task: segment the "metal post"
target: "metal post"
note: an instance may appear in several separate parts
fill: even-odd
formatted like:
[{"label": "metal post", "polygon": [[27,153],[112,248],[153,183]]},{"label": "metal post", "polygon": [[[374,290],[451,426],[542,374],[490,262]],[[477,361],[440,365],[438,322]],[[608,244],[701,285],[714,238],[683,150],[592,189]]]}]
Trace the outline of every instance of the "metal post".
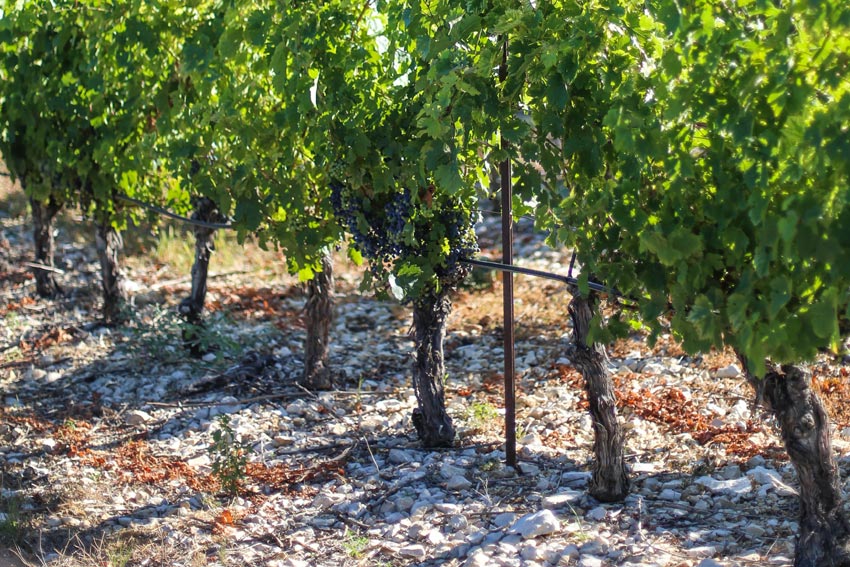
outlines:
[{"label": "metal post", "polygon": [[[515,379],[514,319],[513,274],[507,270],[503,274],[504,333],[504,366],[506,465],[517,468],[516,439],[516,402]],[[512,265],[512,196],[511,165],[510,158],[506,158],[500,165],[501,192],[502,234],[503,265]],[[499,72],[500,83],[504,84],[507,77],[508,40],[506,35],[503,39],[503,54]],[[509,142],[502,136],[500,145],[503,149],[507,148]]]}]

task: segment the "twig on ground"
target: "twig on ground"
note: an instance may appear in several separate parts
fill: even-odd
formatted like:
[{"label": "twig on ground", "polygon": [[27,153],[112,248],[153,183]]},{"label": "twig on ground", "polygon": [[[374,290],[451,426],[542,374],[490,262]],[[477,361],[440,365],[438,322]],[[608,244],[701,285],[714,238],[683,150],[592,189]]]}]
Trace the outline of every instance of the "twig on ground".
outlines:
[{"label": "twig on ground", "polygon": [[30,268],[62,275],[64,275],[65,271],[61,269],[43,264],[34,262],[23,262],[23,265]]}]

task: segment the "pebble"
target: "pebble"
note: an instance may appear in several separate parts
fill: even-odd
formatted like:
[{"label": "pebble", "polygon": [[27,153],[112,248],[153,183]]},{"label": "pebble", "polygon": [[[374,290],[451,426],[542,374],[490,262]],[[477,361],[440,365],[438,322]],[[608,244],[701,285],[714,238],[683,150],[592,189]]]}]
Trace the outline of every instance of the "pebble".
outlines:
[{"label": "pebble", "polygon": [[508,526],[514,522],[516,518],[516,514],[509,512],[507,513],[503,513],[496,515],[493,519],[493,524],[498,528],[503,528]]},{"label": "pebble", "polygon": [[426,555],[426,551],[425,546],[418,544],[404,546],[398,549],[398,553],[403,556],[418,559],[424,558]]},{"label": "pebble", "polygon": [[580,567],[603,567],[603,559],[592,555],[582,555],[579,560],[577,566]]},{"label": "pebble", "polygon": [[468,489],[472,486],[472,482],[462,475],[455,475],[448,479],[446,485],[446,489],[454,491],[460,491]]},{"label": "pebble", "polygon": [[148,422],[153,418],[150,414],[142,410],[134,409],[135,410],[130,410],[125,413],[124,420],[127,425],[133,426],[137,426]]},{"label": "pebble", "polygon": [[509,530],[512,533],[518,533],[524,539],[530,539],[558,532],[560,528],[560,522],[551,510],[546,509],[535,513],[526,515],[517,520]]},{"label": "pebble", "polygon": [[579,503],[584,496],[581,492],[569,490],[564,492],[543,497],[541,504],[541,508],[555,510],[569,506],[573,506]]},{"label": "pebble", "polygon": [[717,553],[717,549],[713,546],[696,546],[698,547],[693,547],[686,550],[687,556],[694,558],[701,558],[710,557]]},{"label": "pebble", "polygon": [[658,497],[660,500],[675,501],[679,501],[681,498],[681,493],[671,489],[667,488],[667,489],[662,490]]},{"label": "pebble", "polygon": [[731,364],[727,366],[719,369],[715,374],[717,378],[738,378],[741,374],[741,368],[734,364]]}]

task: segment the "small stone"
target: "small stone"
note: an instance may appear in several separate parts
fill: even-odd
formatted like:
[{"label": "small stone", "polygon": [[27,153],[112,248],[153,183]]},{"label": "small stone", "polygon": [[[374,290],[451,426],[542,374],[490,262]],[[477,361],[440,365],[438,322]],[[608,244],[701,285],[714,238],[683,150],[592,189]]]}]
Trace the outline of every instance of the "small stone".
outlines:
[{"label": "small stone", "polygon": [[711,558],[704,558],[696,567],[724,567],[724,565]]},{"label": "small stone", "polygon": [[561,477],[563,484],[571,488],[582,488],[587,485],[592,473],[581,471],[570,471],[562,474]]},{"label": "small stone", "polygon": [[146,412],[139,410],[136,409],[128,411],[125,415],[124,421],[127,425],[134,426],[141,425],[151,420],[152,416]]},{"label": "small stone", "polygon": [[575,490],[546,496],[542,500],[541,507],[545,509],[549,509],[553,510],[576,504],[580,501],[584,494]]},{"label": "small stone", "polygon": [[501,528],[505,527],[513,523],[516,518],[516,514],[508,512],[499,514],[493,518],[493,522],[496,527]]},{"label": "small stone", "polygon": [[426,551],[424,546],[419,544],[413,544],[400,548],[398,551],[399,554],[406,557],[416,558],[420,559],[426,557]]},{"label": "small stone", "polygon": [[718,480],[708,476],[704,476],[696,479],[694,483],[703,486],[713,493],[720,493],[724,492],[734,494],[744,494],[752,491],[752,484],[749,478],[744,477],[736,479],[724,480]]},{"label": "small stone", "polygon": [[658,496],[659,500],[674,501],[679,501],[681,498],[681,493],[674,490],[668,488],[661,491],[661,492]]},{"label": "small stone", "polygon": [[692,558],[704,558],[713,556],[717,551],[714,546],[698,546],[685,550],[687,555]]},{"label": "small stone", "polygon": [[728,465],[723,468],[721,474],[724,479],[728,480],[732,480],[737,479],[742,477],[742,472],[739,465]]},{"label": "small stone", "polygon": [[603,563],[601,558],[595,556],[589,555],[583,555],[580,559],[576,567],[602,567]]},{"label": "small stone", "polygon": [[465,469],[452,465],[448,463],[444,463],[440,469],[440,475],[443,479],[447,480],[453,477],[458,476],[462,476],[466,473]]},{"label": "small stone", "polygon": [[445,536],[441,533],[439,529],[432,529],[426,534],[426,539],[431,545],[436,546],[440,544],[445,540]]},{"label": "small stone", "polygon": [[598,522],[604,520],[607,516],[607,511],[604,507],[600,506],[595,508],[594,508],[587,512],[586,518],[592,521],[596,521]]},{"label": "small stone", "polygon": [[323,510],[329,508],[335,504],[336,500],[329,494],[325,492],[321,492],[312,500],[312,506]]},{"label": "small stone", "polygon": [[468,557],[465,567],[489,567],[493,565],[493,559],[489,556],[482,550],[478,548],[472,555]]},{"label": "small stone", "polygon": [[560,530],[560,522],[551,510],[546,509],[535,513],[526,515],[517,520],[511,528],[509,532],[520,534],[524,540],[554,533]]},{"label": "small stone", "polygon": [[580,556],[580,552],[578,546],[574,544],[569,544],[562,550],[561,555],[561,560],[566,559],[568,562],[578,558]]},{"label": "small stone", "polygon": [[744,528],[744,533],[751,538],[758,538],[765,535],[766,531],[764,528],[756,524],[750,524]]},{"label": "small stone", "polygon": [[736,364],[731,364],[723,368],[718,369],[716,373],[716,378],[738,378],[741,374],[741,370]]},{"label": "small stone", "polygon": [[455,532],[463,530],[468,527],[468,521],[465,516],[458,514],[450,516],[448,522],[448,526]]},{"label": "small stone", "polygon": [[780,474],[776,471],[768,469],[762,466],[757,466],[745,473],[763,487],[763,489],[772,488],[776,490],[777,494],[784,496],[795,496],[797,493],[795,489],[785,484],[782,479]]},{"label": "small stone", "polygon": [[272,441],[273,446],[277,448],[284,447],[292,446],[296,440],[292,436],[276,435]]},{"label": "small stone", "polygon": [[405,464],[414,460],[410,452],[408,451],[396,448],[392,448],[389,453],[388,459],[390,463],[395,464]]},{"label": "small stone", "polygon": [[57,527],[61,525],[62,524],[62,520],[60,518],[56,517],[48,517],[46,520],[47,525],[50,527]]},{"label": "small stone", "polygon": [[471,487],[472,483],[462,475],[453,475],[447,482],[445,487],[449,490],[456,491],[465,490]]},{"label": "small stone", "polygon": [[411,509],[415,502],[413,498],[407,495],[398,497],[395,501],[395,504],[398,510],[403,512],[408,511]]},{"label": "small stone", "polygon": [[189,459],[186,462],[187,465],[195,469],[203,469],[210,468],[211,464],[211,457],[205,453]]}]

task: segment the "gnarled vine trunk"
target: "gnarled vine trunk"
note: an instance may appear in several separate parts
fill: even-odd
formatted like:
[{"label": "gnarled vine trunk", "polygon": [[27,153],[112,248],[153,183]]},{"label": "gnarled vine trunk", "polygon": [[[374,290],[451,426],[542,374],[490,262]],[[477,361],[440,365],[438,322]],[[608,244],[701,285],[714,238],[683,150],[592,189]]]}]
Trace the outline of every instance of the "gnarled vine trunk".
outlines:
[{"label": "gnarled vine trunk", "polygon": [[447,318],[451,310],[451,303],[446,291],[434,292],[416,300],[413,305],[413,329],[416,351],[415,366],[413,372],[413,385],[419,406],[413,412],[412,421],[420,440],[425,447],[445,447],[453,445],[455,432],[451,419],[446,411],[443,380],[445,375],[443,344],[445,336]]},{"label": "gnarled vine trunk", "polygon": [[583,375],[594,429],[594,453],[596,458],[589,488],[590,494],[600,501],[609,502],[622,500],[628,495],[630,484],[624,460],[624,437],[617,420],[616,399],[612,379],[606,365],[607,355],[604,346],[600,344],[587,344],[587,337],[595,307],[594,299],[575,294],[568,307],[573,324],[573,338],[574,346],[571,357],[575,365]]},{"label": "gnarled vine trunk", "polygon": [[[179,312],[185,319],[188,325],[183,331],[183,337],[184,347],[190,350],[193,355],[198,356],[204,354],[204,349],[197,332],[199,326],[203,325],[202,314],[204,309],[210,258],[215,248],[214,243],[215,229],[204,226],[194,225],[193,230],[195,238],[195,253],[193,265],[191,271],[192,282],[190,296],[182,300],[179,306]],[[201,198],[196,201],[191,219],[208,223],[218,222],[222,220],[221,216],[214,202],[207,198]]]},{"label": "gnarled vine trunk", "polygon": [[30,202],[33,216],[35,257],[36,263],[44,266],[48,269],[33,268],[36,282],[36,289],[39,296],[47,298],[56,296],[61,290],[57,282],[55,273],[48,268],[55,268],[55,244],[53,232],[54,219],[62,207],[51,198],[45,204],[36,199],[30,198]]},{"label": "gnarled vine trunk", "polygon": [[307,334],[305,348],[305,368],[301,383],[306,387],[312,389],[325,390],[333,388],[333,378],[328,363],[330,328],[333,316],[333,301],[334,289],[333,262],[329,252],[322,257],[322,270],[314,275],[313,279],[308,282],[308,297],[306,307]]},{"label": "gnarled vine trunk", "polygon": [[121,234],[108,221],[97,224],[96,233],[96,244],[101,266],[104,305],[103,310],[104,319],[107,324],[121,323],[125,317],[123,310],[127,299],[126,282],[124,274],[120,267],[120,254],[123,248],[123,240]]},{"label": "gnarled vine trunk", "polygon": [[850,524],[843,510],[839,475],[831,445],[829,419],[823,404],[811,387],[811,374],[799,366],[793,365],[774,366],[769,364],[767,373],[761,380],[747,371],[746,359],[741,358],[747,379],[759,394],[759,398],[772,412],[777,420],[786,449],[798,475],[800,486],[800,513],[799,530],[795,554],[795,567],[850,567]]}]

